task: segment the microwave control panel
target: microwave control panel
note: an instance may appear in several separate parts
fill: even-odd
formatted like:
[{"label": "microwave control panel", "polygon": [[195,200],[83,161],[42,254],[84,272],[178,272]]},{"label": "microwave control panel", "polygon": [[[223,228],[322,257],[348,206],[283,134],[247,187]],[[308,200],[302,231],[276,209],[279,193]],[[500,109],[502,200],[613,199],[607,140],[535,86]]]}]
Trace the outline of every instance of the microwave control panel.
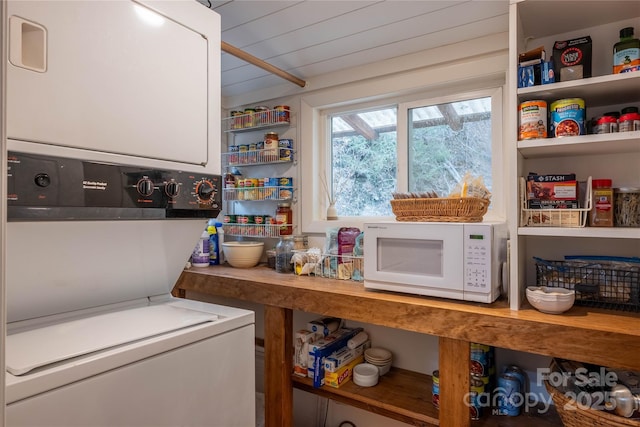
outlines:
[{"label": "microwave control panel", "polygon": [[492,236],[490,227],[482,226],[476,226],[465,224],[464,229],[464,260],[465,264],[464,273],[464,290],[469,291],[483,293],[489,293],[491,289],[492,274],[491,273],[491,261],[492,257],[491,248],[491,242]]}]

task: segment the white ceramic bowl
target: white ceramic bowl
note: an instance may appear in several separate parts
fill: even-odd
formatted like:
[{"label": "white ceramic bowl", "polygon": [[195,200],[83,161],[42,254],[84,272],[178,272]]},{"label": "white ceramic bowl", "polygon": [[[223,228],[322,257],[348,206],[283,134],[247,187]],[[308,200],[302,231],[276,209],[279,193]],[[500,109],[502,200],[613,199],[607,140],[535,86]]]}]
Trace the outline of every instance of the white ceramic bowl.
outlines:
[{"label": "white ceramic bowl", "polygon": [[264,242],[248,241],[229,241],[221,244],[223,251],[224,257],[229,264],[233,267],[240,268],[249,268],[257,265],[261,258],[264,246]]},{"label": "white ceramic bowl", "polygon": [[379,375],[379,370],[377,366],[367,363],[362,363],[355,366],[353,370],[353,380],[355,384],[364,387],[368,387],[376,385],[378,383]]},{"label": "white ceramic bowl", "polygon": [[575,291],[570,289],[551,287],[541,287],[529,286],[526,290],[526,295],[528,300],[532,306],[543,313],[554,314],[560,314],[570,309],[573,305],[575,301]]}]

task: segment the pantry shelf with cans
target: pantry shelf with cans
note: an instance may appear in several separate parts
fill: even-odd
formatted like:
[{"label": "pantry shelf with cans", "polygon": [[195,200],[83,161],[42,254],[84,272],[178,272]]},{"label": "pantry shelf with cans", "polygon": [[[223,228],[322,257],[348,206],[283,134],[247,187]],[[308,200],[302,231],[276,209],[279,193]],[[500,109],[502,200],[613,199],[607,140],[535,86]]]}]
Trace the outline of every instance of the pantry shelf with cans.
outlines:
[{"label": "pantry shelf with cans", "polygon": [[292,234],[294,227],[291,206],[296,202],[294,182],[294,171],[296,163],[293,139],[277,132],[291,133],[291,116],[288,106],[278,106],[271,108],[258,106],[231,113],[231,117],[223,119],[223,128],[227,133],[227,151],[222,153],[222,163],[225,171],[224,178],[223,200],[224,204],[223,229],[225,236],[232,236],[258,238],[277,238],[284,235]]},{"label": "pantry shelf with cans", "polygon": [[[536,259],[553,260],[553,262],[587,256],[609,260],[638,258],[640,245],[640,93],[640,60],[616,55],[617,48],[633,31],[640,32],[640,9],[624,1],[594,2],[587,7],[577,8],[575,2],[563,0],[551,2],[525,0],[510,4],[510,53],[511,106],[508,151],[515,200],[510,209],[510,307],[517,310],[526,303],[524,290],[529,286],[539,286]],[[637,294],[625,292],[613,296],[601,291],[589,293],[576,291],[576,300],[611,306],[615,304],[631,307],[640,306]],[[557,286],[570,288],[570,284],[557,283]]]}]

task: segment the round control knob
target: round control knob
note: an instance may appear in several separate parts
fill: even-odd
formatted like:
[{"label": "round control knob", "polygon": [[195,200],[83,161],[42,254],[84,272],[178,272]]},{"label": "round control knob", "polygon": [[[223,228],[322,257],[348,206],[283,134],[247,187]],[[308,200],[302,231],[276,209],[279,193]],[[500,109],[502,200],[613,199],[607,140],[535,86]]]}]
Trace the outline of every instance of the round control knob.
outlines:
[{"label": "round control knob", "polygon": [[196,192],[197,196],[202,203],[206,203],[211,202],[216,192],[213,184],[210,181],[204,180],[197,184]]},{"label": "round control knob", "polygon": [[48,187],[51,183],[51,179],[49,175],[45,173],[37,173],[34,179],[35,184],[39,187]]},{"label": "round control knob", "polygon": [[165,194],[170,197],[176,197],[179,193],[180,188],[179,187],[178,183],[174,181],[169,181],[165,186]]},{"label": "round control knob", "polygon": [[150,178],[143,178],[138,181],[138,182],[136,186],[137,190],[138,191],[140,195],[147,197],[151,195],[153,193],[154,189],[154,185]]}]

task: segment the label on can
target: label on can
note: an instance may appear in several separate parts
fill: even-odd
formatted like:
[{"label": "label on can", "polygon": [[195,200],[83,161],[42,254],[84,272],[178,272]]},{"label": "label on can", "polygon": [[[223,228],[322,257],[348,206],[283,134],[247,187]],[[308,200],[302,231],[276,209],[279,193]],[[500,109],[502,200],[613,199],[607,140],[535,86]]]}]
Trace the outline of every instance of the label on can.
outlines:
[{"label": "label on can", "polygon": [[550,120],[550,131],[552,137],[560,137],[586,135],[585,122],[585,103],[583,99],[579,98],[570,98],[555,101],[551,105]]},{"label": "label on can", "polygon": [[547,103],[542,100],[534,100],[521,103],[518,108],[519,112],[519,140],[535,139],[547,137]]}]

